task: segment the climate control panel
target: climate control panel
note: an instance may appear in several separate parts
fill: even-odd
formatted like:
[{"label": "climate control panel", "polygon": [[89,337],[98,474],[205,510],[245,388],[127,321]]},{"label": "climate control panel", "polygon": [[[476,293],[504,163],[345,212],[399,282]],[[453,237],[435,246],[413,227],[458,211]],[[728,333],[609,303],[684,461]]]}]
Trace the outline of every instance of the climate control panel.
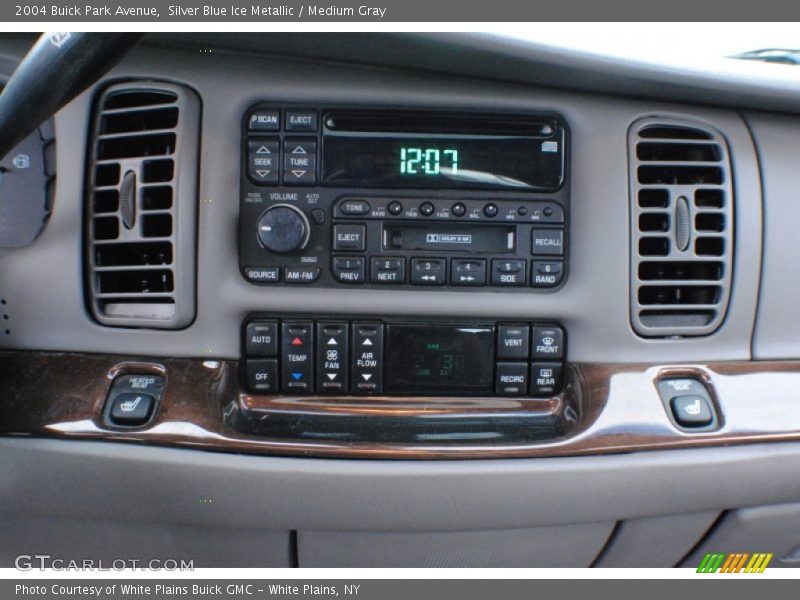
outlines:
[{"label": "climate control panel", "polygon": [[437,322],[408,320],[388,321],[371,319],[284,317],[278,318],[254,316],[243,324],[243,376],[245,387],[254,394],[285,394],[421,396],[508,396],[549,397],[560,392],[566,355],[566,336],[562,327],[553,323],[467,321],[459,322]]}]

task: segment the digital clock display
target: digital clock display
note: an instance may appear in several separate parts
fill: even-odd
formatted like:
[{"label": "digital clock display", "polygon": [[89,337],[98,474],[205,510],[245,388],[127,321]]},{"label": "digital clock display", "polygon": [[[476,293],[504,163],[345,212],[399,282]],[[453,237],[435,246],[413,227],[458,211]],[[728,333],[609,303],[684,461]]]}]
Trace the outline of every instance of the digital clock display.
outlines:
[{"label": "digital clock display", "polygon": [[491,390],[492,382],[494,327],[488,326],[391,325],[388,328],[386,386],[389,393],[412,393],[432,390],[442,394],[472,392],[487,392]]},{"label": "digital clock display", "polygon": [[347,134],[323,135],[322,181],[324,185],[356,187],[517,189],[522,190],[557,190],[563,181],[563,140],[518,136],[465,135],[379,134]]},{"label": "digital clock display", "polygon": [[399,169],[401,175],[416,175],[421,174],[433,176],[443,174],[458,175],[458,150],[454,148],[446,148],[442,149],[435,147],[399,147]]}]

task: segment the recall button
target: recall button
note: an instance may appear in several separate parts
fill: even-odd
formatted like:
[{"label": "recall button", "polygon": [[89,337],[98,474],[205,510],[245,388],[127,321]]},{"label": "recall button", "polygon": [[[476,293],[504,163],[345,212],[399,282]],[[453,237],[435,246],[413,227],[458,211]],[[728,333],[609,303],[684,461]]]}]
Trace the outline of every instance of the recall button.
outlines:
[{"label": "recall button", "polygon": [[556,229],[534,229],[532,233],[532,254],[537,255],[548,255],[563,256],[563,231]]}]

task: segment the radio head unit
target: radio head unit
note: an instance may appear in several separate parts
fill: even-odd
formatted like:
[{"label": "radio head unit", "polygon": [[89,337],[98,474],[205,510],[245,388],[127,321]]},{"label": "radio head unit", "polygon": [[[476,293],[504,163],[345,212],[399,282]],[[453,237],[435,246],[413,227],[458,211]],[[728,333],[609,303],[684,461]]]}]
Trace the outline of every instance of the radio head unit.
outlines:
[{"label": "radio head unit", "polygon": [[254,284],[336,287],[344,286],[455,289],[463,291],[551,291],[563,284],[567,273],[569,194],[568,129],[557,115],[310,108],[298,109],[259,105],[246,114],[243,122],[240,212],[240,267],[244,276]]}]

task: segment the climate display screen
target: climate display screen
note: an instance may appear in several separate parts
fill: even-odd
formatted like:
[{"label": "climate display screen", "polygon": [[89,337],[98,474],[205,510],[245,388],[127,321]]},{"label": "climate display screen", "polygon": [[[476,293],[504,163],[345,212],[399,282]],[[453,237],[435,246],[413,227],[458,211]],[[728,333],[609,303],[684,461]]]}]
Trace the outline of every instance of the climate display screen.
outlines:
[{"label": "climate display screen", "polygon": [[476,326],[472,327],[421,325],[388,325],[385,383],[387,391],[391,393],[438,392],[443,394],[468,392],[483,393],[491,391],[493,379],[493,350],[494,330],[493,326]]}]

